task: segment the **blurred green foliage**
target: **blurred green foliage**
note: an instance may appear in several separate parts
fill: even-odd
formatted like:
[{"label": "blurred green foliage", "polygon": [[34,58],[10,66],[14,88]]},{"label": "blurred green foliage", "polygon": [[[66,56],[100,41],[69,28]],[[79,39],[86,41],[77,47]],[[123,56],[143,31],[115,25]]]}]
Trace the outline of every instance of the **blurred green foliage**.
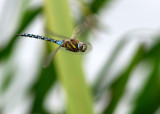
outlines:
[{"label": "blurred green foliage", "polygon": [[43,106],[45,99],[46,94],[47,94],[55,82],[56,80],[56,75],[57,75],[56,73],[54,64],[50,64],[47,68],[41,68],[40,73],[39,75],[38,73],[38,78],[35,82],[32,88],[32,93],[34,93],[34,98],[32,107],[31,112],[32,113],[48,114],[50,112],[47,112],[47,111]]},{"label": "blurred green foliage", "polygon": [[34,9],[29,9],[26,11],[24,13],[22,17],[21,21],[19,25],[19,27],[13,36],[13,38],[11,38],[10,42],[8,44],[5,48],[0,50],[0,60],[4,59],[2,58],[7,58],[7,56],[9,56],[12,51],[13,48],[16,42],[17,38],[16,34],[21,33],[24,29],[25,31],[25,29],[34,19],[41,11],[41,8],[36,8],[38,9],[32,8]]},{"label": "blurred green foliage", "polygon": [[[116,78],[113,82],[102,85],[108,75],[109,70],[121,51],[129,42],[125,36],[119,42],[111,54],[109,59],[105,61],[104,67],[99,72],[93,86],[89,87],[85,80],[85,77],[82,68],[82,57],[75,55],[67,55],[62,52],[58,52],[52,63],[49,67],[43,69],[39,63],[39,73],[37,73],[36,79],[31,87],[28,91],[28,95],[33,95],[32,103],[31,108],[29,113],[46,114],[50,113],[44,106],[47,95],[55,84],[56,80],[60,80],[65,90],[67,97],[67,105],[66,109],[56,113],[88,114],[92,114],[94,111],[94,104],[98,101],[104,96],[106,92],[110,93],[109,101],[107,100],[108,105],[104,106],[105,107],[102,113],[106,114],[110,114],[114,113],[120,101],[126,90],[125,90],[133,72],[138,65],[143,61],[150,61],[151,65],[153,69],[151,73],[147,77],[146,75],[147,80],[139,93],[134,100],[131,113],[134,114],[150,114],[155,113],[158,109],[160,105],[160,69],[160,64],[159,60],[160,56],[160,40],[159,40],[147,50],[145,47],[145,43],[140,44],[128,65],[121,73],[117,74]],[[12,56],[11,55],[18,39],[16,34],[24,31],[35,19],[39,14],[43,14],[46,20],[46,27],[55,32],[61,34],[65,35],[70,37],[73,30],[74,23],[78,23],[79,22],[74,22],[70,14],[71,12],[68,1],[66,0],[57,1],[55,0],[45,0],[42,7],[34,8],[27,8],[23,13],[20,20],[19,26],[11,39],[8,43],[6,47],[0,49],[0,62],[4,61],[8,61]],[[84,5],[91,11],[89,13],[81,12],[87,16],[93,14],[98,14],[103,7],[107,7],[111,0],[93,0],[88,4]],[[8,72],[8,69],[13,69],[8,73],[6,73],[6,76],[2,82],[0,92],[6,92],[14,79],[14,77],[16,70],[15,68],[5,67],[3,72]],[[57,47],[50,47],[46,42],[46,56]],[[4,106],[0,107],[2,113],[5,106],[5,103]],[[160,39],[159,35],[156,39]],[[83,17],[81,14],[81,18]],[[84,36],[87,37],[88,35]],[[86,31],[89,32],[89,30]]]}]

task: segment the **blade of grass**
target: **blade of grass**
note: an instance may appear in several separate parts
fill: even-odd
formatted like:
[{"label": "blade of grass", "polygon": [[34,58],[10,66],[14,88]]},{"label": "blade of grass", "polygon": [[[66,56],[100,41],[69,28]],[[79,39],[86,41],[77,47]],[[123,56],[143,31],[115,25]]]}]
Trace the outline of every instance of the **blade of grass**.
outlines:
[{"label": "blade of grass", "polygon": [[152,66],[154,67],[153,71],[150,75],[147,82],[146,83],[143,90],[142,91],[139,95],[135,102],[135,107],[133,108],[133,112],[131,113],[135,114],[150,113],[150,114],[155,113],[156,109],[157,111],[160,105],[160,101],[159,103],[160,97],[160,87],[159,70],[160,64],[159,60],[160,56],[160,50],[159,52],[160,46],[160,41],[159,41],[147,52],[149,53],[146,53],[144,57],[148,59],[149,61],[153,62],[154,65]]},{"label": "blade of grass", "polygon": [[109,106],[105,109],[104,113],[113,113],[114,110],[117,105],[117,104],[121,97],[124,91],[125,86],[130,75],[130,74],[135,66],[142,60],[146,59],[147,58],[154,57],[154,59],[159,60],[160,53],[158,53],[160,48],[160,44],[158,41],[157,44],[156,44],[147,52],[143,50],[145,49],[139,50],[139,60],[138,57],[137,59],[138,55],[136,56],[135,57],[132,61],[130,65],[125,71],[126,72],[122,73],[119,77],[118,75],[119,78],[115,81],[113,83],[110,87],[107,86],[102,89],[104,90],[100,90],[103,92],[108,89],[110,89],[112,93],[111,102],[110,100]]},{"label": "blade of grass", "polygon": [[[137,51],[135,55],[130,64],[123,73],[118,76],[119,78],[113,82],[111,86],[110,85],[109,89],[111,92],[111,97],[110,102],[108,106],[104,111],[105,114],[109,114],[113,113],[114,110],[118,103],[118,102],[123,94],[125,87],[129,78],[131,73],[135,67],[142,59],[144,55],[145,49],[143,44],[142,44]],[[107,88],[108,90],[108,87]]]},{"label": "blade of grass", "polygon": [[[134,31],[136,30],[132,29],[134,30],[131,30],[124,35],[117,45],[109,58],[108,62],[107,60],[103,67],[101,71],[100,71],[96,77],[98,78],[96,79],[94,84],[93,85],[93,90],[96,97],[96,100],[98,100],[105,91],[105,89],[100,89],[101,84],[105,79],[107,75],[107,73],[111,66],[114,61],[118,55],[128,42],[136,38],[132,38],[134,35]],[[106,87],[109,87],[110,84],[107,84]],[[143,55],[146,56],[148,55]],[[157,37],[156,39],[158,39]]]},{"label": "blade of grass", "polygon": [[[77,55],[72,55],[59,51],[55,58],[54,57],[55,61],[54,63],[58,72],[58,75],[60,80],[63,84],[67,94],[68,108],[67,112],[71,114],[92,114],[93,112],[91,97],[86,83],[84,77],[83,72],[81,66],[81,57]],[[52,1],[50,0],[46,0],[45,3],[45,10],[47,21],[47,27],[51,30],[57,33],[62,34],[67,36],[71,36],[73,23],[71,19],[68,5],[67,0],[57,0]]]},{"label": "blade of grass", "polygon": [[[101,71],[98,73],[96,77],[98,78],[96,79],[94,84],[93,85],[93,89],[95,97],[96,95],[96,99],[97,101],[99,97],[100,98],[103,93],[104,93],[105,89],[102,89],[99,91],[101,84],[103,81],[104,80],[105,80],[107,72],[108,72],[111,66],[117,57],[118,55],[125,46],[130,40],[133,40],[130,38],[132,35],[132,31],[133,33],[132,29],[131,31],[124,35],[115,48],[112,53],[111,56],[110,55],[108,62],[107,60],[103,67]],[[105,86],[108,87],[108,85]]]},{"label": "blade of grass", "polygon": [[160,86],[159,71],[159,65],[160,67],[159,61],[155,60],[157,61],[154,61],[154,67],[153,65],[154,69],[152,73],[151,73],[148,79],[148,82],[146,83],[144,88],[136,100],[136,101],[135,104],[136,102],[134,109],[133,107],[133,111],[132,114],[152,114],[156,112],[156,109],[157,111],[160,105],[160,101],[159,103],[160,97]]},{"label": "blade of grass", "polygon": [[45,98],[50,89],[54,84],[57,78],[56,79],[57,74],[55,68],[56,67],[52,64],[51,64],[46,68],[42,68],[41,66],[40,72],[41,70],[40,74],[37,75],[38,79],[37,79],[32,87],[31,91],[34,95],[33,103],[32,106],[31,110],[31,114],[35,113],[42,114],[46,114],[50,113],[48,112],[47,111],[44,107]]},{"label": "blade of grass", "polygon": [[94,13],[98,13],[101,8],[105,5],[109,4],[111,1],[112,0],[93,0],[90,5],[89,5],[92,12]]},{"label": "blade of grass", "polygon": [[104,79],[105,78],[108,71],[112,64],[116,58],[117,56],[120,52],[127,42],[125,38],[124,38],[121,40],[120,41],[116,47],[115,48],[108,61],[107,60],[103,67],[101,71],[100,71],[96,77],[98,78],[96,79],[94,84],[93,86],[93,90],[96,97],[96,93],[99,93],[98,90],[101,84],[101,83]]},{"label": "blade of grass", "polygon": [[[17,71],[13,68],[11,67],[13,66],[7,66],[7,69],[6,67],[4,71],[5,75],[4,73],[4,78],[2,84],[0,88],[0,91],[3,93],[7,90],[10,85],[10,84],[13,79],[16,72]],[[8,71],[9,71],[9,72],[8,73]]]},{"label": "blade of grass", "polygon": [[19,33],[21,33],[32,21],[41,11],[41,8],[37,8],[39,9],[30,9],[25,12],[21,22],[20,25],[19,30],[18,28],[14,35],[11,39],[7,46],[4,48],[0,50],[0,61],[5,58],[6,59],[10,54],[11,53],[14,46],[16,42],[17,38],[16,34]]}]

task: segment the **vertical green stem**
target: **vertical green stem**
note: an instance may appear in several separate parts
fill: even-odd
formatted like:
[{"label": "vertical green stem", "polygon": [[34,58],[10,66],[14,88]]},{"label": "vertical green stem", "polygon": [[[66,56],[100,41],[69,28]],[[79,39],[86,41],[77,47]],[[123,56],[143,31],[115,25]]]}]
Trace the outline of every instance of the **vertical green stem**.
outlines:
[{"label": "vertical green stem", "polygon": [[[56,67],[59,77],[58,77],[64,86],[65,89],[67,94],[68,108],[67,112],[70,114],[92,114],[93,112],[92,103],[92,99],[85,80],[81,65],[81,56],[79,55],[75,55],[64,52],[60,50],[56,55],[56,56],[53,63],[56,64]],[[47,21],[47,28],[55,32],[55,33],[62,34],[70,37],[73,30],[73,22],[70,15],[70,12],[67,0],[45,0],[45,7],[44,5],[46,19]]]}]

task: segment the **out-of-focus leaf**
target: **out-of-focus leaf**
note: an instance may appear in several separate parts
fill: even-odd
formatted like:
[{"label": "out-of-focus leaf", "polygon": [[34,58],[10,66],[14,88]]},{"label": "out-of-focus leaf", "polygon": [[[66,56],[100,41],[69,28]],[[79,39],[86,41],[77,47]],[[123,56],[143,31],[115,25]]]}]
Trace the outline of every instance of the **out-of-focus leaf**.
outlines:
[{"label": "out-of-focus leaf", "polygon": [[96,98],[96,100],[98,100],[106,90],[106,86],[107,87],[110,85],[108,84],[107,83],[105,88],[101,89],[100,88],[103,81],[104,80],[105,80],[107,73],[109,70],[111,66],[115,60],[118,56],[118,55],[125,46],[131,39],[130,38],[131,33],[130,32],[126,34],[125,34],[119,42],[113,51],[110,57],[109,56],[109,61],[108,59],[99,73],[98,73],[96,77],[98,78],[96,80],[95,78],[95,83],[93,85],[93,91]]},{"label": "out-of-focus leaf", "polygon": [[57,74],[56,73],[55,66],[52,64],[50,64],[47,68],[43,68],[41,67],[40,71],[41,71],[39,75],[38,73],[38,78],[32,88],[32,92],[34,96],[34,98],[31,111],[32,114],[47,114],[49,113],[45,110],[44,105],[44,103],[46,95],[50,89],[54,84],[55,83]]},{"label": "out-of-focus leaf", "polygon": [[17,38],[16,34],[19,33],[21,33],[32,21],[37,15],[38,14],[41,12],[41,8],[37,8],[39,9],[30,9],[25,12],[21,22],[19,25],[20,25],[19,30],[18,28],[14,35],[12,39],[11,37],[11,39],[7,46],[4,48],[0,50],[0,62],[4,57],[6,59],[12,51],[13,48],[17,39]]},{"label": "out-of-focus leaf", "polygon": [[93,13],[98,13],[101,8],[105,5],[109,4],[111,1],[112,0],[93,0],[90,5],[90,8]]},{"label": "out-of-focus leaf", "polygon": [[[59,51],[56,55],[54,59],[54,63],[58,72],[58,76],[60,80],[63,84],[67,94],[68,108],[67,112],[70,114],[92,114],[93,112],[91,97],[89,93],[88,88],[86,84],[81,66],[81,56],[79,55],[74,55]],[[68,5],[67,0],[53,0],[55,1],[50,0],[46,0],[44,8],[45,8],[45,12],[47,20],[47,28],[48,28],[56,33],[68,36],[71,36],[73,25],[70,14]]]},{"label": "out-of-focus leaf", "polygon": [[160,42],[157,42],[149,51],[149,52],[145,54],[145,58],[146,56],[147,58],[150,62],[153,62],[153,71],[150,75],[147,82],[146,83],[142,91],[136,100],[135,105],[134,109],[133,107],[133,112],[131,113],[136,114],[144,114],[146,113],[151,114],[155,113],[158,109],[160,105],[160,76],[159,78],[160,74],[159,70],[160,66],[160,60],[159,62],[160,54]]},{"label": "out-of-focus leaf", "polygon": [[41,14],[42,8],[40,7],[38,8],[34,9],[36,8],[31,9],[33,8],[27,10],[24,14],[23,18],[22,16],[22,21],[18,30],[17,29],[17,33],[19,33],[23,31],[32,21],[40,12]]},{"label": "out-of-focus leaf", "polygon": [[[10,70],[11,71],[7,73],[9,74],[5,75],[4,80],[1,87],[1,91],[3,92],[9,87],[10,83],[14,77],[13,77],[15,73],[15,70]],[[8,70],[10,69],[6,69]]]},{"label": "out-of-focus leaf", "polygon": [[151,114],[155,113],[158,109],[160,105],[160,85],[159,68],[160,64],[159,64],[160,62],[158,61],[153,61],[155,62],[154,65],[154,69],[152,73],[150,75],[148,79],[148,81],[145,86],[138,98],[137,98],[134,109],[132,113],[133,114]]},{"label": "out-of-focus leaf", "polygon": [[[145,58],[153,58],[151,59],[155,58],[153,59],[159,59],[160,55],[160,51],[159,53],[160,47],[160,41],[157,41],[154,45],[148,52],[148,53],[145,54]],[[160,40],[160,37],[159,38]]]},{"label": "out-of-focus leaf", "polygon": [[[114,110],[118,103],[118,102],[123,94],[126,84],[129,78],[131,73],[137,64],[141,61],[143,57],[145,52],[144,45],[142,44],[137,51],[131,62],[124,72],[118,76],[117,80],[115,80],[109,88],[109,89],[111,92],[111,97],[110,102],[108,106],[104,111],[105,114],[112,114]],[[108,90],[108,87],[107,88]]]},{"label": "out-of-focus leaf", "polygon": [[[126,34],[125,35],[119,42],[112,53],[109,59],[110,60],[107,60],[103,67],[96,77],[98,78],[96,80],[95,78],[95,83],[93,85],[93,90],[96,97],[96,100],[100,98],[105,91],[108,86],[109,88],[109,84],[106,84],[106,87],[102,89],[100,89],[101,84],[106,77],[107,73],[111,66],[114,61],[118,55],[121,51],[123,47],[125,47],[126,44],[131,40],[133,40],[129,37],[133,34],[131,33],[135,31],[133,30],[132,30]],[[147,57],[149,56],[153,56],[153,52],[156,53],[157,51],[155,49],[151,49],[155,51],[152,52],[151,50],[152,54],[146,53],[148,54],[143,55]],[[153,47],[156,48],[160,48],[158,47]],[[155,38],[158,39],[160,38]]]},{"label": "out-of-focus leaf", "polygon": [[110,57],[108,61],[106,61],[106,62],[101,70],[96,77],[98,78],[96,79],[94,85],[93,86],[93,90],[95,95],[99,94],[98,90],[107,73],[112,64],[116,58],[117,56],[125,45],[127,43],[126,38],[123,38],[117,45]]}]

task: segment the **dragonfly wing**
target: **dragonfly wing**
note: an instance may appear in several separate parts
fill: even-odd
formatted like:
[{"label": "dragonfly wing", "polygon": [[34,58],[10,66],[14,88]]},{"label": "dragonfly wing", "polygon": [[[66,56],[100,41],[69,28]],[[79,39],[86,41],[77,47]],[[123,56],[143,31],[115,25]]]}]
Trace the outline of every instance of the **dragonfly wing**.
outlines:
[{"label": "dragonfly wing", "polygon": [[97,20],[97,16],[93,14],[88,16],[87,16],[84,21],[76,26],[72,34],[72,37],[70,38],[77,38],[81,35],[89,28],[91,28],[95,26]]},{"label": "dragonfly wing", "polygon": [[60,45],[58,48],[57,48],[45,58],[45,60],[43,64],[44,69],[45,68],[49,66],[52,60],[58,51],[61,47]]},{"label": "dragonfly wing", "polygon": [[92,45],[88,42],[86,42],[87,46],[87,48],[86,53],[90,52],[92,49]]},{"label": "dragonfly wing", "polygon": [[70,38],[62,35],[57,34],[46,28],[45,29],[45,33],[51,36],[52,36],[64,39],[68,39]]},{"label": "dragonfly wing", "polygon": [[86,27],[81,24],[80,24],[76,26],[73,32],[71,37],[72,39],[77,38],[84,32],[84,29],[82,29]]}]

